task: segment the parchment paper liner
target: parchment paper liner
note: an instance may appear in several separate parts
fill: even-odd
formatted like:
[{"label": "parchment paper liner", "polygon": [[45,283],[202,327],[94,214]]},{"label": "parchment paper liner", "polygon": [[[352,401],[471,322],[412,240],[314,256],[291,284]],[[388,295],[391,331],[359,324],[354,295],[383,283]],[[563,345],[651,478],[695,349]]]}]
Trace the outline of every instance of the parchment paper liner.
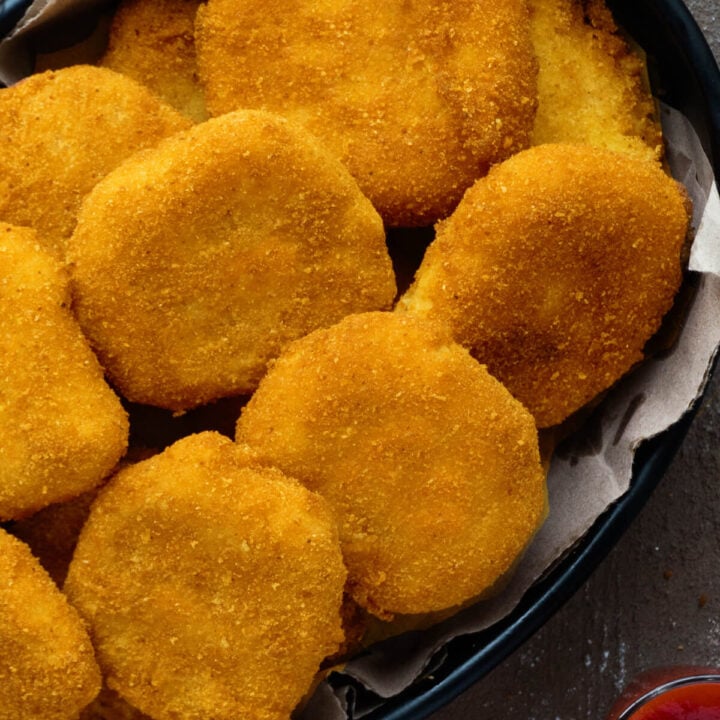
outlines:
[{"label": "parchment paper liner", "polygon": [[[711,364],[720,343],[720,202],[711,166],[689,121],[676,111],[663,105],[660,112],[668,148],[668,161],[674,176],[686,186],[693,200],[695,236],[688,265],[696,291],[677,342],[669,353],[644,363],[614,387],[581,430],[562,444],[562,451],[553,457],[548,479],[551,514],[520,562],[515,574],[501,594],[465,610],[454,617],[420,633],[409,633],[380,644],[347,664],[343,670],[382,697],[392,697],[413,682],[429,662],[442,663],[441,649],[452,637],[486,628],[509,613],[536,579],[583,536],[597,518],[630,487],[633,456],[640,443],[674,424],[694,403],[703,390]],[[0,80],[10,85],[33,70],[36,45],[55,51],[49,30],[68,16],[78,17],[91,13],[94,24],[111,3],[101,0],[40,0],[35,2],[11,36],[0,44]],[[301,715],[308,720],[339,720],[346,717],[347,688],[336,693],[323,682]],[[101,22],[95,35],[69,50],[49,55],[41,62],[43,67],[95,60],[103,45],[103,28],[107,25]]]}]

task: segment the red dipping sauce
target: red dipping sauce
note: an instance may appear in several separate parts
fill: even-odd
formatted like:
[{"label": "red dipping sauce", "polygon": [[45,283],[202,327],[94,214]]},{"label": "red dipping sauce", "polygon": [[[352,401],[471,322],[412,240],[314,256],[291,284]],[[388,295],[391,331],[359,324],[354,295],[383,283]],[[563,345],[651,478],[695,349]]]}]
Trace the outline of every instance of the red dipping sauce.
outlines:
[{"label": "red dipping sauce", "polygon": [[676,668],[651,671],[642,675],[630,685],[613,707],[607,720],[720,720],[720,670],[705,668]]}]

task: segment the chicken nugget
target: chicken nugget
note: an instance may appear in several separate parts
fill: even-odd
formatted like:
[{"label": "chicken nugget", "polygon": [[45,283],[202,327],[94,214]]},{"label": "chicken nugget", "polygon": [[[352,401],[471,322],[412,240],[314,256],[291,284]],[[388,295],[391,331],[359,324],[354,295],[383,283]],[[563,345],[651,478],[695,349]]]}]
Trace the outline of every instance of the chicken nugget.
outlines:
[{"label": "chicken nugget", "polygon": [[69,247],[73,268],[75,306],[79,320],[114,383],[128,399],[179,411],[222,397],[251,392],[265,371],[266,362],[277,355],[287,342],[357,311],[389,307],[395,294],[395,282],[381,220],[344,167],[303,129],[267,112],[241,111],[208,121],[126,162],[100,183],[86,199]]},{"label": "chicken nugget", "polygon": [[109,474],[126,449],[128,436],[128,419],[118,398],[105,382],[102,371],[71,312],[67,277],[63,266],[39,247],[35,232],[27,228],[18,228],[0,223],[0,440],[0,520],[23,517],[50,504],[71,498],[94,487]]},{"label": "chicken nugget", "polygon": [[644,61],[639,52],[633,51],[619,34],[611,14],[602,0],[530,0],[532,37],[539,64],[538,87],[538,106],[533,135],[533,144],[565,142],[580,142],[629,153],[642,159],[660,160],[663,150],[662,132],[656,116],[655,105],[645,75]]},{"label": "chicken nugget", "polygon": [[100,66],[106,67],[126,75],[146,86],[167,104],[198,122],[207,119],[203,95],[197,76],[194,41],[194,19],[200,0],[123,0],[117,9],[111,25],[107,50],[99,62]]},{"label": "chicken nugget", "polygon": [[389,226],[422,226],[446,216],[459,201],[465,189],[492,164],[529,145],[536,104],[536,62],[530,37],[528,12],[524,0],[486,0],[362,2],[358,0],[328,3],[299,0],[272,4],[262,0],[211,0],[198,11],[196,26],[198,65],[209,111],[215,116],[239,108],[256,108],[276,112],[302,123],[343,161]]},{"label": "chicken nugget", "polygon": [[0,529],[0,676],[0,720],[75,720],[80,710],[93,700],[100,688],[101,679],[89,637],[80,618],[38,563],[25,544]]},{"label": "chicken nugget", "polygon": [[688,200],[683,188],[655,164],[592,146],[556,144],[534,147],[497,166],[468,192],[454,214],[437,228],[437,237],[429,247],[413,284],[397,308],[447,323],[457,339],[534,414],[539,427],[555,426],[606,389],[643,358],[643,347],[670,308],[682,277],[682,255],[688,229]]},{"label": "chicken nugget", "polygon": [[0,90],[0,209],[0,220],[36,229],[44,246],[59,257],[63,257],[66,240],[72,234],[81,200],[103,176],[134,152],[154,145],[162,138],[190,126],[190,121],[159,101],[147,89],[130,79],[106,69],[80,65],[32,76],[9,88]]},{"label": "chicken nugget", "polygon": [[455,344],[446,328],[418,318],[391,313],[370,313],[348,317],[329,329],[319,330],[292,344],[275,363],[240,416],[236,438],[252,447],[258,461],[278,467],[327,499],[339,519],[343,553],[349,574],[348,591],[361,606],[386,619],[395,613],[428,613],[454,606],[489,590],[511,569],[544,518],[546,510],[545,478],[540,461],[536,428],[531,415],[459,345]]},{"label": "chicken nugget", "polygon": [[325,501],[275,469],[248,467],[246,451],[218,433],[204,433],[183,439],[159,455],[120,471],[100,493],[79,540],[65,585],[65,592],[89,625],[108,687],[155,720],[195,719],[236,720],[286,720],[309,688],[323,659],[337,650],[343,640],[340,612],[346,573],[342,560],[335,522]]}]

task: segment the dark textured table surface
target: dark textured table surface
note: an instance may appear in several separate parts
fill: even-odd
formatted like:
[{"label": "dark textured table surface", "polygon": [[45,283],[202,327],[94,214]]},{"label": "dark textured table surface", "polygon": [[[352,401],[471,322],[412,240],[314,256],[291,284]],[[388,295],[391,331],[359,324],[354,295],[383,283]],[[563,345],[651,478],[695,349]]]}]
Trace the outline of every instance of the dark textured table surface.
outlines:
[{"label": "dark textured table surface", "polygon": [[[431,720],[601,720],[620,691],[640,671],[657,666],[694,664],[720,666],[720,371],[710,383],[702,407],[670,469],[638,517],[589,580],[544,627],[494,671],[445,708],[433,715]],[[720,2],[716,0],[685,0],[706,35],[716,56],[720,59]]]}]

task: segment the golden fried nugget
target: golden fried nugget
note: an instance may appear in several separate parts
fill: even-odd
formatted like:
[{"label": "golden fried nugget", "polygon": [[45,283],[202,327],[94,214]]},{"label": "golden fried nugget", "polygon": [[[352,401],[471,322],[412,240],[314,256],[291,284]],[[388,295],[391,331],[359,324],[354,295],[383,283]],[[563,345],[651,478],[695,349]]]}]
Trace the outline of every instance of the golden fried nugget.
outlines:
[{"label": "golden fried nugget", "polygon": [[540,428],[555,425],[606,389],[643,357],[643,347],[671,306],[682,277],[681,258],[688,228],[688,210],[685,192],[655,164],[595,147],[557,144],[530,149],[493,168],[489,175],[470,189],[453,215],[438,227],[436,239],[428,249],[413,285],[397,307],[447,323],[458,340],[533,413]]},{"label": "golden fried nugget", "polygon": [[126,75],[143,84],[169,105],[198,122],[207,119],[203,95],[197,76],[194,40],[194,19],[200,0],[123,0],[116,11],[110,30],[108,48],[98,64]]},{"label": "golden fried nugget", "polygon": [[91,702],[100,689],[100,675],[89,638],[81,620],[33,556],[26,545],[0,529],[0,676],[0,720],[74,720],[81,709]]},{"label": "golden fried nugget", "polygon": [[235,112],[202,124],[125,163],[98,185],[86,199],[70,244],[77,314],[82,325],[114,383],[128,399],[179,411],[214,399],[253,391],[267,364],[291,340],[353,312],[389,307],[396,291],[381,220],[345,169],[303,129],[267,112]]},{"label": "golden fried nugget", "polygon": [[195,719],[236,720],[284,720],[307,691],[324,657],[336,651],[343,639],[340,614],[345,576],[335,522],[324,500],[274,469],[248,467],[246,452],[218,433],[204,433],[183,439],[159,455],[119,472],[100,493],[81,535],[64,588],[88,624],[108,686],[155,720]]},{"label": "golden fried nugget", "polygon": [[63,267],[39,247],[34,230],[0,224],[0,450],[0,519],[18,518],[51,504],[79,495],[100,483],[113,468],[125,451],[128,437],[128,420],[119,400],[105,382],[102,370],[89,348],[71,312],[67,278]]},{"label": "golden fried nugget", "polygon": [[130,79],[109,70],[87,66],[75,66],[29,77],[11,88],[0,89],[0,206],[0,220],[36,229],[44,246],[58,256],[63,257],[66,240],[72,234],[81,200],[103,176],[136,151],[154,145],[162,138],[190,126],[190,121],[160,102],[146,89]]},{"label": "golden fried nugget", "polygon": [[349,571],[349,591],[359,604],[384,618],[394,613],[424,613],[455,606],[490,589],[513,565],[545,517],[546,503],[544,473],[541,469],[535,425],[529,413],[459,345],[455,344],[446,328],[417,318],[391,313],[370,313],[348,317],[330,329],[317,331],[292,344],[275,363],[240,416],[236,437],[255,451],[258,461],[278,467],[327,499],[339,518],[343,554]]},{"label": "golden fried nugget", "polygon": [[255,108],[276,112],[302,123],[343,161],[389,226],[426,225],[450,213],[468,186],[492,164],[529,145],[536,103],[536,62],[529,32],[528,12],[524,0],[486,0],[361,2],[357,0],[323,3],[300,0],[273,4],[261,0],[211,0],[198,11],[196,26],[198,65],[209,111],[215,116],[239,108]]},{"label": "golden fried nugget", "polygon": [[631,154],[641,159],[658,160],[662,155],[663,144],[661,128],[655,116],[655,105],[646,80],[644,61],[638,52],[633,52],[619,35],[611,14],[602,0],[530,0],[532,37],[539,64],[538,87],[538,107],[533,136],[533,144],[565,142],[581,142]]}]

